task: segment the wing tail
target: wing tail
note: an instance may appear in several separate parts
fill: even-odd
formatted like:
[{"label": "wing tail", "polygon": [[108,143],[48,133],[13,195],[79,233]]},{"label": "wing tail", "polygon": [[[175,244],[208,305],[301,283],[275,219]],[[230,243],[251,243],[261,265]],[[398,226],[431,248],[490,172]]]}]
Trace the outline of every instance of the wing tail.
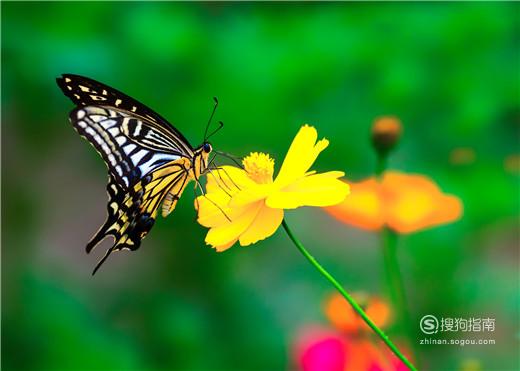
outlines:
[{"label": "wing tail", "polygon": [[94,269],[92,273],[92,277],[94,275],[107,259],[114,250],[113,246],[112,248],[108,249],[103,257],[99,260]]},{"label": "wing tail", "polygon": [[87,254],[109,234],[115,238],[114,245],[108,249],[104,256],[98,263],[93,273],[95,273],[112,252],[125,249],[132,250],[138,249],[142,240],[148,233],[154,225],[158,208],[166,196],[169,190],[176,190],[178,197],[185,187],[189,175],[184,165],[185,160],[181,159],[168,164],[143,179],[130,189],[126,191],[119,185],[114,177],[110,176],[107,188],[109,199],[107,207],[108,213],[107,220],[86,246]]}]

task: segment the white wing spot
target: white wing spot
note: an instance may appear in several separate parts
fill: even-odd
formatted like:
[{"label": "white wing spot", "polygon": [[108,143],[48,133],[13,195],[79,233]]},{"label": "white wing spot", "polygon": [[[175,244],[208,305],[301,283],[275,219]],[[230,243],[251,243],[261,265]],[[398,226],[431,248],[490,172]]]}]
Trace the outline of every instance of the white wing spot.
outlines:
[{"label": "white wing spot", "polygon": [[121,99],[117,99],[115,103],[115,106],[118,107],[122,102],[122,100]]},{"label": "white wing spot", "polygon": [[109,129],[117,124],[117,121],[109,119],[107,119],[100,122],[100,123],[104,128],[108,130]]},{"label": "white wing spot", "polygon": [[161,160],[166,161],[172,161],[177,159],[181,157],[177,155],[163,154],[154,154],[151,159],[140,166],[140,170],[142,174],[146,174],[153,169],[152,165],[157,161]]},{"label": "white wing spot", "polygon": [[134,144],[130,144],[124,147],[123,148],[124,152],[128,155],[130,152],[136,148],[136,145]]},{"label": "white wing spot", "polygon": [[115,137],[115,136],[120,133],[119,128],[115,127],[111,127],[108,131],[111,135]]},{"label": "white wing spot", "polygon": [[95,141],[99,143],[99,144],[103,144],[104,142],[102,138],[98,135],[95,135],[94,137]]},{"label": "white wing spot", "polygon": [[102,143],[102,149],[106,154],[110,154],[111,152],[108,146],[104,143]]},{"label": "white wing spot", "polygon": [[96,133],[91,127],[87,127],[85,130],[85,132],[93,137],[98,137]]},{"label": "white wing spot", "polygon": [[109,153],[108,156],[108,158],[110,162],[112,165],[116,165],[116,163],[117,163],[113,154],[111,153]]},{"label": "white wing spot", "polygon": [[79,89],[80,87],[81,91],[88,92],[91,90],[87,87],[80,85],[79,84]]},{"label": "white wing spot", "polygon": [[116,137],[116,140],[118,144],[119,145],[121,146],[122,145],[126,142],[126,138],[123,136],[120,136]]},{"label": "white wing spot", "polygon": [[102,115],[93,114],[95,115],[89,115],[90,119],[91,119],[95,122],[99,122],[106,119],[106,116]]},{"label": "white wing spot", "polygon": [[86,114],[84,110],[79,110],[77,113],[77,117],[78,119],[82,119],[85,115]]},{"label": "white wing spot", "polygon": [[148,152],[147,150],[140,150],[135,154],[131,156],[131,158],[134,163],[134,164],[138,164],[139,162]]},{"label": "white wing spot", "polygon": [[141,130],[142,124],[143,123],[139,122],[138,123],[136,126],[135,130],[133,134],[134,136],[138,136]]}]

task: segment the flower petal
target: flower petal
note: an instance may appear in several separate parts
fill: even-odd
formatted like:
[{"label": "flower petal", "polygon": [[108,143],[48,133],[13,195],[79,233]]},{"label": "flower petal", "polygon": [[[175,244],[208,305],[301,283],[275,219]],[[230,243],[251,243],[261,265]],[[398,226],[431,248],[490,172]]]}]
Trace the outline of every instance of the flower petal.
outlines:
[{"label": "flower petal", "polygon": [[351,182],[351,194],[340,204],[326,208],[326,211],[336,218],[344,223],[353,225],[359,228],[370,230],[376,230],[381,228],[385,222],[385,216],[382,203],[379,194],[379,185],[373,177],[360,182]]},{"label": "flower petal", "polygon": [[[293,346],[294,361],[296,369],[306,371],[340,371],[347,370],[347,361],[348,353],[346,352],[349,339],[339,332],[328,328],[313,326],[307,326],[299,331]],[[354,370],[352,367],[348,369]]]},{"label": "flower petal", "polygon": [[349,185],[337,179],[345,174],[343,172],[335,171],[308,176],[300,179],[280,191],[272,193],[267,197],[266,202],[267,206],[274,208],[292,209],[302,206],[312,206],[321,207],[334,205],[343,201],[350,191]]},{"label": "flower petal", "polygon": [[381,228],[385,223],[390,228],[399,233],[410,233],[434,226],[453,222],[461,217],[463,207],[459,198],[443,193],[435,182],[423,175],[407,174],[394,171],[386,171],[380,183],[373,177],[357,183],[351,183],[352,193],[346,200],[339,205],[327,208],[327,211],[341,221],[364,229],[373,230]]},{"label": "flower petal", "polygon": [[209,194],[213,192],[224,191],[229,194],[233,194],[244,188],[248,188],[256,184],[253,180],[252,181],[244,170],[233,166],[223,166],[208,173],[207,178],[206,190]]},{"label": "flower petal", "polygon": [[240,216],[232,218],[231,221],[226,221],[225,223],[215,226],[209,230],[205,240],[207,244],[211,245],[214,247],[223,246],[227,245],[233,241],[236,241],[239,237],[251,224],[257,215],[264,202],[256,202],[258,203],[251,204],[247,207],[243,209],[243,212]]},{"label": "flower petal", "polygon": [[228,249],[232,246],[237,242],[237,239],[234,239],[229,242],[225,244],[217,246],[214,246],[215,250],[218,252],[222,252]]},{"label": "flower petal", "polygon": [[[218,225],[225,223],[230,217],[231,211],[227,205],[229,203],[230,197],[225,192],[221,191],[206,194],[206,196],[199,196],[195,201],[195,206],[198,210],[198,217],[197,221],[202,225],[209,228]],[[235,214],[240,214],[240,212],[235,212]]]},{"label": "flower petal", "polygon": [[399,233],[409,233],[435,226],[452,222],[460,218],[462,214],[462,203],[457,197],[444,194],[436,184],[426,176],[413,174],[405,174],[397,172],[388,172],[383,179],[381,187],[381,195],[386,204],[386,221],[389,227]]},{"label": "flower petal", "polygon": [[229,207],[229,203],[231,199],[230,195],[234,194],[242,188],[246,189],[257,185],[248,177],[246,172],[239,168],[230,166],[224,166],[220,169],[207,174],[206,195],[198,197],[195,202],[195,206],[198,210],[198,222],[202,225],[209,228],[228,222],[240,216],[244,211],[244,204],[233,207]]},{"label": "flower petal", "polygon": [[241,206],[264,199],[272,192],[273,188],[273,183],[267,184],[256,184],[248,188],[244,188],[233,195],[233,196],[229,203],[231,207],[236,207]]},{"label": "flower petal", "polygon": [[240,245],[245,246],[255,243],[268,237],[275,233],[282,222],[284,214],[283,210],[279,209],[273,209],[263,205],[254,220],[245,232],[239,237]]},{"label": "flower petal", "polygon": [[315,128],[308,125],[303,125],[294,139],[287,153],[275,182],[278,187],[283,187],[304,176],[307,171],[312,165],[321,151],[323,151],[329,144],[328,140],[324,139],[321,140],[316,143],[317,137],[317,132]]}]

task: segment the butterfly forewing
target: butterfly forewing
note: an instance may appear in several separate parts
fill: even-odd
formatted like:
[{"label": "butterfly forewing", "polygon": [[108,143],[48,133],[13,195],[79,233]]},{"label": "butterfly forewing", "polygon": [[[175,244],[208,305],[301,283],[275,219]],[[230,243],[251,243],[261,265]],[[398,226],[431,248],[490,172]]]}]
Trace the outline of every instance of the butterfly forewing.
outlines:
[{"label": "butterfly forewing", "polygon": [[169,133],[171,138],[177,142],[184,152],[188,153],[192,153],[193,149],[186,138],[166,120],[160,115],[136,100],[117,90],[106,85],[86,77],[70,74],[65,74],[57,79],[57,83],[65,95],[71,99],[77,106],[106,106],[125,111],[129,114],[135,117],[140,117],[151,126],[159,127]]},{"label": "butterfly forewing", "polygon": [[109,169],[110,174],[126,189],[151,171],[169,162],[189,155],[182,152],[180,148],[165,134],[149,126],[147,122],[131,117],[127,113],[111,108],[87,106],[72,110],[70,117],[71,121],[79,134],[86,138],[96,149],[104,159]]}]

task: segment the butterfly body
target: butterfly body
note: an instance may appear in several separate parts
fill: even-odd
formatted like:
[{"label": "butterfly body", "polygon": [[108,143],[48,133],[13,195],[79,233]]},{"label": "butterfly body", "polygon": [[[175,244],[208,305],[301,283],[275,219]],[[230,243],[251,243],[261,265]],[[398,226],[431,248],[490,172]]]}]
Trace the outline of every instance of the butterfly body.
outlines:
[{"label": "butterfly body", "polygon": [[159,207],[163,218],[172,212],[187,184],[193,180],[197,181],[205,173],[209,166],[209,156],[213,148],[207,142],[194,149],[180,132],[155,112],[135,100],[116,90],[91,79],[75,75],[64,75],[57,79],[58,86],[77,106],[70,114],[69,118],[77,132],[94,146],[107,165],[109,173],[109,181],[107,187],[109,198],[107,209],[109,214],[105,223],[87,245],[86,249],[88,253],[108,235],[114,236],[114,245],[106,253],[94,270],[94,274],[111,252],[124,249],[135,250],[139,248],[141,241],[154,225]]}]

